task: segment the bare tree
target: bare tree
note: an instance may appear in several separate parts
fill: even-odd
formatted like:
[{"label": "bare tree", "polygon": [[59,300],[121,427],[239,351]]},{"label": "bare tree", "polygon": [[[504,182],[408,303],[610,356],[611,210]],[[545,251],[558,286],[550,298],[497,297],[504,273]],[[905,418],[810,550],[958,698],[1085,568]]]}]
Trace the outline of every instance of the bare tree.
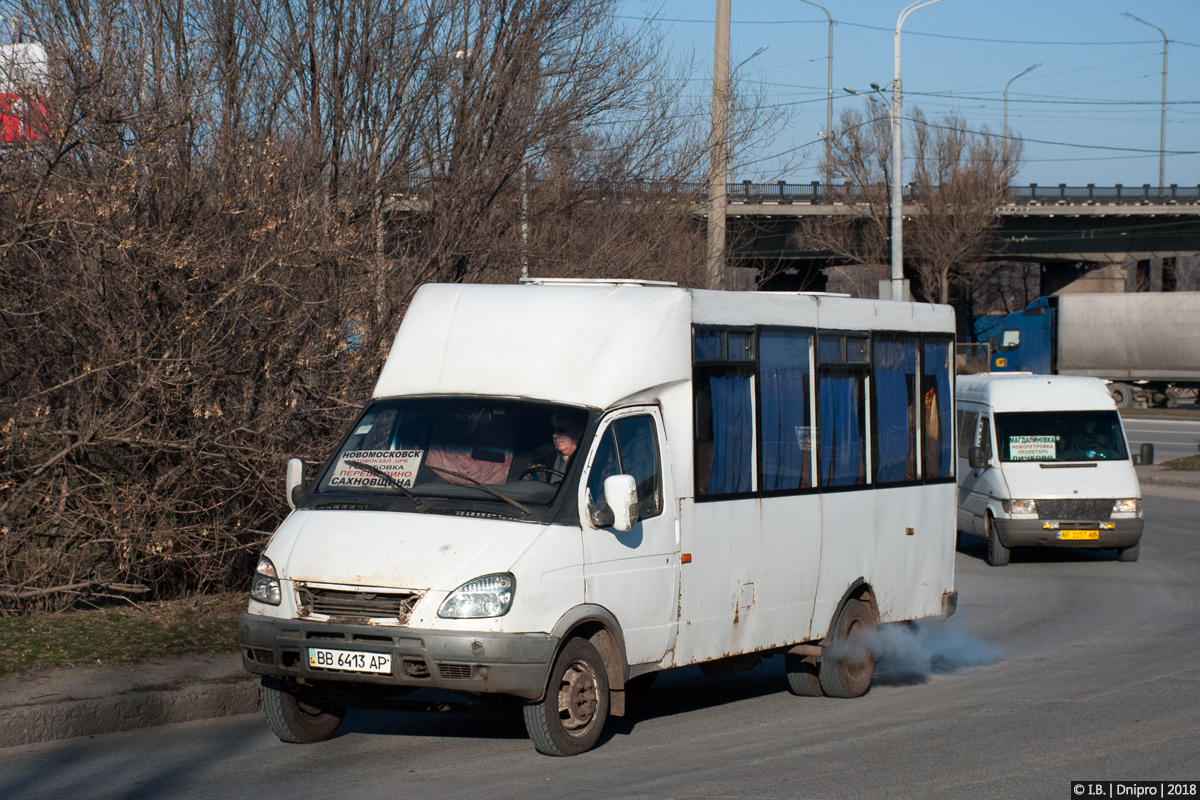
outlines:
[{"label": "bare tree", "polygon": [[[1019,167],[1020,141],[991,135],[986,128],[974,130],[961,117],[951,114],[932,122],[918,109],[913,111],[912,180],[913,213],[905,219],[905,270],[915,281],[914,291],[932,302],[951,303],[960,291],[969,293],[978,270],[986,255],[1004,191]],[[880,274],[890,255],[890,172],[892,143],[889,118],[881,103],[867,104],[869,116],[856,109],[844,110],[826,170],[834,183],[829,188],[835,211],[830,217],[816,218],[798,235],[802,246],[826,250],[848,272]],[[849,285],[863,282],[856,276]]]},{"label": "bare tree", "polygon": [[671,67],[661,62],[652,27],[625,27],[616,0],[181,0],[166,5],[156,0],[17,1],[28,32],[51,54],[51,81],[40,91],[50,115],[44,138],[3,152],[0,168],[0,612],[68,604],[82,593],[152,592],[163,597],[239,584],[281,512],[281,466],[289,455],[318,460],[365,398],[412,291],[423,281],[517,280],[523,260],[535,274],[666,278],[692,284],[704,261],[689,190],[704,152]]},{"label": "bare tree", "polygon": [[969,293],[991,241],[992,232],[998,223],[997,209],[1004,198],[1006,189],[1020,168],[1020,140],[990,134],[986,127],[977,131],[970,129],[962,117],[951,113],[931,123],[919,108],[913,111],[914,132],[912,185],[921,213],[912,219],[905,236],[912,271],[919,280],[922,293],[932,302],[949,303],[955,288]]}]

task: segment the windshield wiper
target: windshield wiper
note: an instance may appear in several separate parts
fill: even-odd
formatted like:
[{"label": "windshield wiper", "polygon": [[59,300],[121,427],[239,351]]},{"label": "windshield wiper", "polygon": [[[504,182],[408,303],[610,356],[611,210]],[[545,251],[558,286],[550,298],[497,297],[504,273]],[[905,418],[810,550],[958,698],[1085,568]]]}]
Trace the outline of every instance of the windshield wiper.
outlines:
[{"label": "windshield wiper", "polygon": [[417,496],[411,492],[392,476],[383,470],[372,465],[359,461],[348,460],[343,462],[348,466],[364,470],[382,478],[401,491],[407,498],[411,500],[418,511],[426,511],[425,506]]},{"label": "windshield wiper", "polygon": [[472,477],[458,472],[443,468],[425,464],[425,467],[439,474],[449,475],[467,481],[495,497],[508,503],[527,515],[533,514],[529,508],[497,491],[491,487]]}]

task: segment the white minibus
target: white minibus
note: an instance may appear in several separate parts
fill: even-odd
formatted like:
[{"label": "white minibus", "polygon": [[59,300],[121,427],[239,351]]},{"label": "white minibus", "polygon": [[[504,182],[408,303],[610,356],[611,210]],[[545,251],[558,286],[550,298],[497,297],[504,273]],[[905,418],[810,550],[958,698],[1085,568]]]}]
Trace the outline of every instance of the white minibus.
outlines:
[{"label": "white minibus", "polygon": [[783,655],[787,684],[795,695],[853,697],[868,691],[875,657],[860,649],[844,659],[827,656],[831,646],[882,623],[950,615],[955,609],[954,562],[953,311],[945,306],[804,294],[699,291],[648,282],[563,280],[517,285],[425,285],[416,293],[370,399],[325,463],[310,476],[298,459],[288,465],[288,499],[294,509],[270,539],[257,567],[239,636],[245,668],[261,676],[263,713],[283,741],[312,742],[332,736],[348,707],[403,709],[449,708],[423,689],[456,691],[465,701],[508,702],[520,708],[536,749],[551,755],[574,755],[594,745],[608,716],[625,714],[626,691],[663,670],[696,664],[712,677],[755,666],[762,657]]},{"label": "white minibus", "polygon": [[1119,561],[1137,561],[1143,529],[1140,489],[1120,417],[1106,384],[1097,378],[1013,373],[962,375],[957,378],[958,479],[959,483],[958,528],[988,542],[987,561],[994,566],[1008,565],[1012,547],[1114,548]]}]

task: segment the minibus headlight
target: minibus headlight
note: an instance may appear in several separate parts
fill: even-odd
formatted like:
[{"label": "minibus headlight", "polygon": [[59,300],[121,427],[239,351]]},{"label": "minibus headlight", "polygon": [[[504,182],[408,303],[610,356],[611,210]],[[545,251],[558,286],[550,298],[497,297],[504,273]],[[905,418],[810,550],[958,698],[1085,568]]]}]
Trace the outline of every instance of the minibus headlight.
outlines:
[{"label": "minibus headlight", "polygon": [[1014,514],[1037,514],[1036,502],[1033,500],[1022,500],[1015,499],[1002,502],[1005,511]]},{"label": "minibus headlight", "polygon": [[438,616],[442,618],[459,619],[471,619],[503,616],[510,609],[515,591],[515,579],[511,574],[502,573],[479,577],[460,586],[447,597],[439,609]]},{"label": "minibus headlight", "polygon": [[281,605],[281,592],[280,583],[276,569],[271,560],[264,556],[259,559],[250,592],[251,598],[259,602],[272,605]]},{"label": "minibus headlight", "polygon": [[1123,498],[1115,501],[1112,513],[1135,513],[1140,517],[1142,513],[1141,503],[1140,498]]}]

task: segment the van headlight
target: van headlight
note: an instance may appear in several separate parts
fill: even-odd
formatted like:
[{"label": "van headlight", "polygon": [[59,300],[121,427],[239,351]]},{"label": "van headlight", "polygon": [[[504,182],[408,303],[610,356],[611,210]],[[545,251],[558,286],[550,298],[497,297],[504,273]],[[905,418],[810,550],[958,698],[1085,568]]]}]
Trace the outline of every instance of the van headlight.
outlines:
[{"label": "van headlight", "polygon": [[511,574],[502,573],[479,577],[462,585],[449,594],[439,609],[438,616],[442,618],[459,619],[471,619],[503,616],[510,609],[515,591],[515,579]]},{"label": "van headlight", "polygon": [[1006,512],[1014,514],[1037,514],[1036,502],[1033,500],[1026,500],[1014,499],[1010,500],[1002,501],[1002,506]]},{"label": "van headlight", "polygon": [[251,598],[262,603],[279,606],[281,602],[281,591],[279,578],[273,562],[263,555],[259,560],[250,591]]},{"label": "van headlight", "polygon": [[1140,518],[1142,515],[1141,498],[1116,499],[1111,513],[1136,513]]}]

